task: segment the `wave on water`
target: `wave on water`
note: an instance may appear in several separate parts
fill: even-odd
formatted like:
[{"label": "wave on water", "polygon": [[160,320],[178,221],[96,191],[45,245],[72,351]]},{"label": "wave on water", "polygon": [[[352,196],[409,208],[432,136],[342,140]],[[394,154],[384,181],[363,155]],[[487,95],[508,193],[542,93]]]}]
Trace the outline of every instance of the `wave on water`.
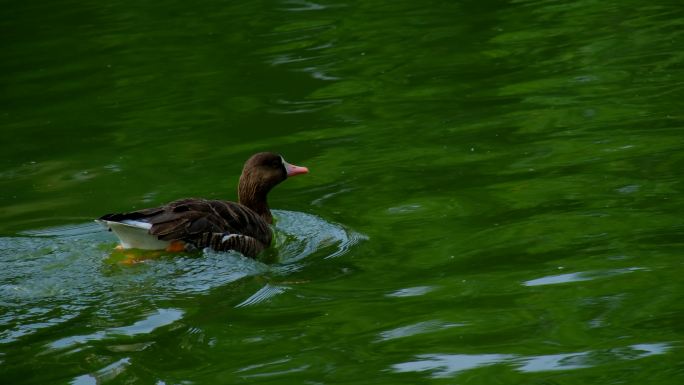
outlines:
[{"label": "wave on water", "polygon": [[[112,317],[128,308],[155,310],[155,301],[193,294],[200,294],[247,277],[263,274],[286,275],[299,270],[316,260],[342,256],[365,237],[338,224],[328,222],[312,214],[280,210],[273,210],[276,218],[274,250],[277,254],[276,262],[271,264],[248,258],[234,252],[220,252],[206,251],[199,255],[159,253],[153,257],[139,260],[143,263],[127,265],[112,257],[115,238],[96,223],[77,224],[23,232],[15,237],[0,237],[0,260],[5,267],[0,271],[0,343],[10,343],[41,330],[73,320],[84,312],[99,312],[105,318]],[[249,306],[284,292],[285,289],[267,285],[239,305]]]}]

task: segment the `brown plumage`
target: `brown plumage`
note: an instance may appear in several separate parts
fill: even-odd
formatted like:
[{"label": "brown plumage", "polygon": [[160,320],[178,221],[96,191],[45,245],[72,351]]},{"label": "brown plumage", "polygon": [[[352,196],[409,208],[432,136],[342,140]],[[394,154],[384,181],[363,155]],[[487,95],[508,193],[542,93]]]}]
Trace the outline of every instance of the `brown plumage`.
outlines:
[{"label": "brown plumage", "polygon": [[[270,245],[272,240],[271,228],[272,216],[267,201],[267,195],[270,190],[289,176],[307,173],[309,169],[288,164],[280,155],[269,153],[259,153],[254,155],[245,163],[238,185],[239,203],[227,201],[189,198],[174,201],[162,206],[125,213],[103,215],[99,220],[115,232],[124,246],[144,248],[156,248],[164,242],[183,242],[186,250],[198,249],[209,247],[218,251],[234,250],[253,258]],[[134,239],[124,239],[124,231],[118,231],[123,226],[126,230],[135,229]],[[147,243],[136,238],[142,233],[156,239]]]}]

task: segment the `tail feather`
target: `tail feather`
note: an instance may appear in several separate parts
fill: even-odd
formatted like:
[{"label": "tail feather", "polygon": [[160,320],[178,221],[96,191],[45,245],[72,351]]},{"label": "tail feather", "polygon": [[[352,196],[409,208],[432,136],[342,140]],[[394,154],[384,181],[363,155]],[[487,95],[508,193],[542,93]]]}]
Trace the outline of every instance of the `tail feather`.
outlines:
[{"label": "tail feather", "polygon": [[110,229],[119,239],[123,248],[132,248],[152,250],[166,249],[171,242],[160,240],[156,236],[149,234],[149,224],[142,222],[138,222],[131,220],[127,220],[123,222],[112,221],[110,220],[99,219],[95,221]]}]

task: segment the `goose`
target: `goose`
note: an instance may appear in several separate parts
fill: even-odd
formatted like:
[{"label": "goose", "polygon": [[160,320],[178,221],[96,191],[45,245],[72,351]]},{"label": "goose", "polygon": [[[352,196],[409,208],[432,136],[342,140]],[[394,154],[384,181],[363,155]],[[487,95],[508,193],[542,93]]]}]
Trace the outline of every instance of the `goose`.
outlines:
[{"label": "goose", "polygon": [[234,250],[252,259],[271,245],[272,237],[271,227],[273,218],[267,202],[267,195],[271,189],[289,177],[309,173],[308,168],[287,163],[281,155],[269,152],[262,152],[253,155],[245,163],[238,183],[238,203],[229,201],[194,198],[179,199],[161,206],[123,213],[112,213],[101,216],[96,221],[114,233],[120,241],[119,249],[133,248],[146,250],[191,251],[209,248],[218,251]]}]

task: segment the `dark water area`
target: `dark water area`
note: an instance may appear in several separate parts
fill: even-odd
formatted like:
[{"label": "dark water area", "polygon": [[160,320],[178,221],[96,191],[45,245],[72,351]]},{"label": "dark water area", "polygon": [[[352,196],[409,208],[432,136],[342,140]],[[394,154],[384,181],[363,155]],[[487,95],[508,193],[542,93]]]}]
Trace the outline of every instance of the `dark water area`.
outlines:
[{"label": "dark water area", "polygon": [[[4,384],[418,384],[684,384],[684,185],[684,7],[677,2],[597,1],[402,1],[316,2],[286,1],[178,2],[3,2],[0,23],[0,125],[4,145],[0,154],[0,381]],[[269,197],[276,219],[274,261],[247,259],[236,253],[136,254],[136,264],[124,263],[114,237],[91,221],[104,213],[148,207],[188,196],[233,200],[242,163],[253,153],[266,150],[282,153],[287,160],[312,170],[277,187]]]}]

